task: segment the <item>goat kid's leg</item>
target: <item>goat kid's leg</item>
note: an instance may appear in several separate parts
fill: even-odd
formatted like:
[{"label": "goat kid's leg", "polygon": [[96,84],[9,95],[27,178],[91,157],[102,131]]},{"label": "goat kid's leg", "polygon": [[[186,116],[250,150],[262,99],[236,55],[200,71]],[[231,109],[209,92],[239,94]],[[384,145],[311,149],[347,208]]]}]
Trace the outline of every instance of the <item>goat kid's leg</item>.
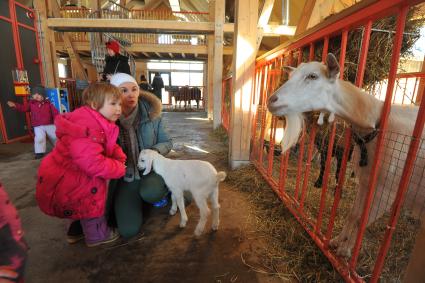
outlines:
[{"label": "goat kid's leg", "polygon": [[208,207],[206,198],[202,196],[194,195],[194,199],[199,209],[200,213],[200,218],[198,223],[194,232],[195,236],[200,236],[203,232],[210,212]]},{"label": "goat kid's leg", "polygon": [[177,204],[176,199],[174,195],[174,193],[171,194],[172,205],[169,212],[170,215],[175,215],[177,211]]},{"label": "goat kid's leg", "polygon": [[210,196],[210,200],[212,205],[212,230],[217,231],[219,226],[219,213],[220,205],[218,201],[218,186],[217,186]]},{"label": "goat kid's leg", "polygon": [[178,225],[182,228],[185,227],[188,220],[188,218],[185,209],[183,193],[181,192],[177,195],[175,196],[178,208],[180,212],[181,219],[180,221],[180,225]]}]

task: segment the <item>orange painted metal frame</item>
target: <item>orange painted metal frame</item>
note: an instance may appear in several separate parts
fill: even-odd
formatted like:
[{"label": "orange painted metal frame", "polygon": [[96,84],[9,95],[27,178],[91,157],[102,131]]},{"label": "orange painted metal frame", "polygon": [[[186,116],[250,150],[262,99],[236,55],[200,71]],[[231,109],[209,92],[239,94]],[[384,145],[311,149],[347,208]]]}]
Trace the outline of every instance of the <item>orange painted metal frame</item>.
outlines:
[{"label": "orange painted metal frame", "polygon": [[[291,212],[315,242],[346,282],[364,282],[364,280],[356,271],[357,262],[377,181],[378,171],[381,162],[385,135],[395,82],[396,78],[424,78],[424,73],[402,74],[396,75],[406,16],[409,8],[424,1],[410,0],[380,0],[365,8],[335,22],[286,46],[275,50],[257,61],[256,72],[256,81],[263,85],[256,88],[256,94],[260,95],[262,113],[261,117],[255,116],[254,125],[258,119],[261,123],[260,137],[256,137],[256,127],[252,128],[252,162]],[[266,163],[264,163],[263,154],[265,127],[265,107],[267,98],[275,88],[273,66],[276,67],[276,62],[282,62],[287,59],[290,66],[294,52],[298,52],[298,65],[301,61],[303,48],[309,48],[309,61],[314,59],[314,43],[323,40],[323,47],[322,60],[326,57],[329,41],[332,36],[341,34],[341,51],[339,60],[342,78],[347,43],[348,31],[364,25],[364,34],[357,73],[356,85],[361,87],[363,82],[372,24],[374,20],[397,14],[396,32],[394,38],[390,72],[388,78],[388,84],[384,106],[380,122],[380,130],[377,139],[377,148],[369,181],[367,200],[364,204],[360,225],[352,257],[348,262],[334,254],[328,246],[332,233],[345,176],[348,153],[351,141],[351,130],[346,130],[344,140],[345,148],[334,199],[330,212],[329,220],[326,231],[321,232],[322,220],[322,215],[325,209],[326,186],[330,168],[331,157],[335,134],[335,124],[332,128],[329,142],[319,211],[316,221],[308,217],[304,211],[304,202],[307,189],[307,181],[311,164],[315,130],[315,126],[310,133],[310,143],[307,149],[307,159],[304,174],[304,181],[301,185],[302,163],[304,142],[300,138],[300,149],[295,188],[295,194],[291,197],[285,189],[289,153],[281,155],[280,164],[279,179],[275,180],[272,175],[274,139],[276,120],[272,118],[272,128],[270,140],[270,149]],[[406,162],[396,199],[393,206],[387,230],[374,266],[370,282],[377,282],[380,277],[385,259],[404,199],[411,174],[413,170],[413,162],[418,151],[420,139],[423,131],[425,120],[425,102],[422,100]]]}]

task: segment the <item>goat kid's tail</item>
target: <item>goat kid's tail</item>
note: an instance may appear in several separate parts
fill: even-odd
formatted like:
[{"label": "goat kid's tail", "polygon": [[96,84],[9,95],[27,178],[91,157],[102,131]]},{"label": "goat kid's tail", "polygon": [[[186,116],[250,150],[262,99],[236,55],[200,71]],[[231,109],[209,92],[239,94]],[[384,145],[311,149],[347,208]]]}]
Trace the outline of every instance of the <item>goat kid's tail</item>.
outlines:
[{"label": "goat kid's tail", "polygon": [[224,181],[227,175],[226,172],[222,171],[218,172],[216,176],[217,180],[217,182],[221,182]]}]

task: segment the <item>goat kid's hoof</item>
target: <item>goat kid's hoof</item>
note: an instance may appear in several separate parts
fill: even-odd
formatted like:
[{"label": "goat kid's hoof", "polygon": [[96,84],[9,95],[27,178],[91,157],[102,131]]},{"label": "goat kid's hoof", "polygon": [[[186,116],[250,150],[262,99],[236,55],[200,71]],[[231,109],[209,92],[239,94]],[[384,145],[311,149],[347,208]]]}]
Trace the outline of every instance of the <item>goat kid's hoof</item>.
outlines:
[{"label": "goat kid's hoof", "polygon": [[173,216],[174,215],[176,214],[177,210],[175,209],[170,209],[169,214]]},{"label": "goat kid's hoof", "polygon": [[181,222],[179,225],[180,228],[182,228],[186,227],[186,222]]},{"label": "goat kid's hoof", "polygon": [[202,235],[203,231],[201,230],[196,229],[194,233],[195,236],[198,237]]},{"label": "goat kid's hoof", "polygon": [[213,224],[211,228],[212,228],[213,231],[217,231],[219,227],[219,225],[217,224]]},{"label": "goat kid's hoof", "polygon": [[329,243],[329,247],[332,249],[336,250],[336,254],[341,257],[344,258],[350,258],[351,256],[351,248],[347,247],[347,246],[346,242],[341,242],[336,238],[334,239],[332,239]]}]

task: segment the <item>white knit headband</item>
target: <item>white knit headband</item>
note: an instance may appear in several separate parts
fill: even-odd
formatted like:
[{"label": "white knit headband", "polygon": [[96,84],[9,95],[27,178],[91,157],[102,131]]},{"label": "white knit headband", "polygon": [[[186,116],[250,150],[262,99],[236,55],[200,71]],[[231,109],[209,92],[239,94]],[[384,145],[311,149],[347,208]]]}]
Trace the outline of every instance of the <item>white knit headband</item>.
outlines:
[{"label": "white knit headband", "polygon": [[131,76],[125,73],[116,73],[111,77],[110,82],[113,85],[118,87],[119,86],[124,83],[129,82],[133,83],[136,85],[138,85],[136,80]]}]

